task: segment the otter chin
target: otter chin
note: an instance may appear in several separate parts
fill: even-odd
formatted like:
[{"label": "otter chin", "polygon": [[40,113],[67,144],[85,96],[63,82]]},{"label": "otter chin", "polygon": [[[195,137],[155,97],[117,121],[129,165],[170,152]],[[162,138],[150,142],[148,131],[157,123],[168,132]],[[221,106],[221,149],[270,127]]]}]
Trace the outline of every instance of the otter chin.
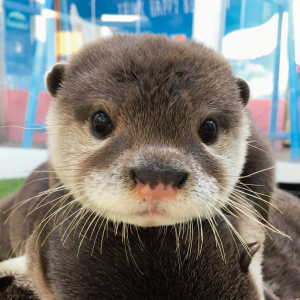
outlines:
[{"label": "otter chin", "polygon": [[[234,205],[237,192],[235,188],[244,180],[242,176],[248,172],[247,166],[250,144],[260,139],[246,109],[250,93],[247,83],[234,75],[230,64],[213,50],[194,42],[182,43],[174,42],[163,36],[144,35],[140,36],[119,35],[87,44],[66,63],[57,64],[46,74],[45,83],[54,100],[47,119],[49,138],[50,161],[60,181],[79,203],[89,210],[111,221],[142,226],[172,225],[197,219],[209,219],[219,213],[223,208]],[[268,158],[264,163],[252,163],[250,168],[261,168],[271,162]],[[263,191],[265,196],[270,191]]]}]

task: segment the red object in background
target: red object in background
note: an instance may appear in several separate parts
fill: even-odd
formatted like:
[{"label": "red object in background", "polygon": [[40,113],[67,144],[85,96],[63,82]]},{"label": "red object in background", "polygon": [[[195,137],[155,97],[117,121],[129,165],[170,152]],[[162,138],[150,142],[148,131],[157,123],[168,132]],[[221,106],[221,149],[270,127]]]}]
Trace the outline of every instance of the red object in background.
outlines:
[{"label": "red object in background", "polygon": [[185,42],[189,40],[188,39],[184,34],[178,34],[174,36],[171,38],[171,39],[175,41]]},{"label": "red object in background", "polygon": [[[271,105],[271,100],[269,99],[252,99],[249,104],[248,107],[250,113],[257,124],[262,131],[266,134],[268,134],[269,130],[270,123]],[[283,131],[284,129],[285,104],[285,99],[280,99],[278,102],[277,126],[277,131]]]},{"label": "red object in background", "polygon": [[[11,141],[23,141],[23,129],[25,121],[26,110],[29,92],[24,90],[6,89],[6,110],[7,108],[6,117],[7,126],[12,126],[8,128],[8,139]],[[45,124],[47,112],[52,99],[50,95],[46,92],[39,92],[39,98],[37,111],[36,122],[38,124]],[[45,132],[36,132],[32,141],[37,142],[45,143],[47,139]],[[17,128],[21,126],[23,128]]]},{"label": "red object in background", "polygon": [[[7,126],[18,126],[23,127],[25,119],[28,96],[28,91],[20,90],[6,89],[7,103],[6,102],[7,111],[6,113],[7,117]],[[252,99],[248,106],[249,111],[257,124],[266,135],[269,131],[271,100],[269,99]],[[36,123],[45,123],[48,109],[52,98],[47,92],[40,92],[37,112]],[[285,102],[285,99],[280,99],[278,103],[278,111],[277,130],[281,132],[284,128]],[[9,127],[9,141],[22,141],[23,137],[23,128]],[[46,142],[46,133],[42,132],[38,132],[34,134],[34,142]]]}]

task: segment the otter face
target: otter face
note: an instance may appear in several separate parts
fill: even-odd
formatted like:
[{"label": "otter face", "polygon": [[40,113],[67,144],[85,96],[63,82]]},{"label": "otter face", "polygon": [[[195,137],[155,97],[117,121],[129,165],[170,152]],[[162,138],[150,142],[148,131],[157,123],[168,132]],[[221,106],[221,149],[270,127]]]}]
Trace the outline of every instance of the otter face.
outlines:
[{"label": "otter face", "polygon": [[249,89],[244,81],[233,76],[231,68],[227,61],[212,50],[194,42],[178,43],[161,36],[144,35],[139,36],[117,36],[87,44],[65,64],[57,64],[46,76],[47,89],[55,99],[48,116],[49,147],[52,164],[56,173],[64,185],[79,202],[88,209],[117,223],[122,222],[142,226],[158,226],[190,221],[196,218],[210,218],[226,205],[244,165],[249,131],[245,107],[249,98]]}]

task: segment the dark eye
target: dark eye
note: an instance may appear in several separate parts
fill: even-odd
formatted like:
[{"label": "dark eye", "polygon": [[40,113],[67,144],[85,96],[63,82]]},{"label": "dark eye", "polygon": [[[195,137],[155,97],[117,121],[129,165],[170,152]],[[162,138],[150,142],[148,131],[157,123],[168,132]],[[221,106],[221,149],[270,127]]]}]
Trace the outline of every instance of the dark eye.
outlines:
[{"label": "dark eye", "polygon": [[99,112],[95,114],[91,121],[92,125],[92,130],[95,135],[102,138],[112,133],[113,129],[112,122],[108,115],[106,113],[102,112]]},{"label": "dark eye", "polygon": [[213,143],[215,141],[217,134],[217,127],[214,121],[210,120],[206,120],[200,127],[199,131],[199,135],[201,139],[203,142],[204,143],[208,145]]}]

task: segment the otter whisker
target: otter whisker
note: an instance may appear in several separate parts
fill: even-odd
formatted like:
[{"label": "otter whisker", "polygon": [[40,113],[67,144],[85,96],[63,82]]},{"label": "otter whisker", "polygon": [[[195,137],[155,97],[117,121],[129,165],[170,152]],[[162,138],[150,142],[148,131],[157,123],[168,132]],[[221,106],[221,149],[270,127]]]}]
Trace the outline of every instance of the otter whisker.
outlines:
[{"label": "otter whisker", "polygon": [[[35,203],[39,200],[38,199],[40,199],[40,197],[45,196],[42,201],[40,201],[36,207],[37,208],[41,202],[42,202],[48,198],[49,196],[53,194],[54,190],[54,188],[58,187],[59,185],[59,183],[55,184],[50,190],[49,188],[49,193],[48,193],[44,195],[40,195],[39,193],[39,197],[36,199],[38,200],[35,200],[29,205],[28,212],[30,212]],[[53,187],[53,191],[52,189]]]},{"label": "otter whisker", "polygon": [[[234,242],[235,246],[237,250],[237,252],[240,258],[240,254],[238,246],[236,240],[233,235],[232,228],[230,227],[226,221],[225,220],[228,230],[229,228],[229,231]],[[221,217],[224,219],[224,217],[226,217],[225,215]],[[246,249],[245,249],[246,251],[248,250]]]},{"label": "otter whisker", "polygon": [[[252,195],[254,194],[250,194],[247,192],[253,192],[244,188],[240,187],[239,188],[235,188],[234,191],[235,193],[239,193],[259,200],[268,204],[273,207],[279,212],[282,214],[282,211],[275,205],[270,202],[263,199],[258,195],[259,196]],[[255,202],[251,200],[247,197],[246,198],[246,199],[258,206],[267,212],[264,208]],[[254,192],[252,193],[254,193],[257,194]]]},{"label": "otter whisker", "polygon": [[[197,260],[198,258],[201,254],[203,245],[203,235],[202,220],[200,216],[199,212],[195,206],[193,206],[196,211],[198,215],[197,221],[198,233],[198,247]],[[201,239],[201,249],[200,246],[200,237]],[[199,229],[199,221],[200,223],[200,232]]]},{"label": "otter whisker", "polygon": [[[52,193],[52,188],[50,188],[47,190],[42,192],[35,196],[28,199],[22,201],[14,205],[2,213],[4,214],[10,210],[14,208],[15,208],[12,213],[11,213],[7,219],[4,224],[5,224],[15,211],[23,205],[28,202],[34,199],[36,199],[33,204],[32,203],[29,207],[29,209],[33,206],[35,202],[39,200],[41,196],[48,195],[49,192]],[[64,187],[61,187],[61,189],[64,189]],[[45,199],[41,200],[44,201]]]},{"label": "otter whisker", "polygon": [[[268,215],[268,211],[263,207],[261,205],[245,196],[245,200],[244,198],[243,201],[250,202],[254,204],[254,205],[258,207],[262,210]],[[236,189],[234,189],[234,192],[233,190],[232,195],[239,197],[241,197],[241,195],[240,195],[238,190]],[[250,197],[256,198],[254,196],[250,195]],[[242,196],[244,196],[243,194]]]},{"label": "otter whisker", "polygon": [[[62,246],[64,246],[64,245],[67,240],[69,236],[75,228],[77,225],[77,221],[78,217],[81,217],[85,210],[84,206],[83,208],[82,206],[81,209],[80,209],[72,220],[67,227],[64,232],[64,233],[61,238]],[[66,234],[67,232],[68,232],[67,236]],[[75,232],[74,235],[75,237]],[[64,236],[66,235],[66,237]],[[69,232],[68,231],[69,229]]]},{"label": "otter whisker", "polygon": [[[97,238],[100,230],[105,219],[106,218],[102,218],[102,221],[98,229],[96,236],[94,240],[94,242],[91,255],[93,255],[94,250]],[[101,247],[100,249],[100,254],[101,252]]]},{"label": "otter whisker", "polygon": [[[239,240],[244,248],[248,254],[250,254],[249,252],[249,248],[247,244],[242,237],[234,227],[231,223],[226,217],[220,210],[218,210],[218,214],[223,218],[226,223],[231,229]],[[237,245],[236,246],[237,248]]]},{"label": "otter whisker", "polygon": [[[240,203],[234,202],[229,199],[228,203],[237,210],[244,214],[262,226],[263,226],[274,232],[278,233],[282,235],[291,239],[291,237],[285,234],[279,230],[271,224],[266,220],[265,219],[266,223],[265,224],[263,223],[252,214],[254,214],[258,216],[262,219],[264,218],[248,203],[248,206],[243,205]],[[244,209],[247,211],[251,211],[251,214],[249,214],[243,210]]]},{"label": "otter whisker", "polygon": [[[127,228],[126,233],[127,237],[126,241],[129,252],[130,255],[135,265],[141,274],[144,275],[143,273],[138,266],[134,258],[134,256],[132,252],[129,239],[128,234],[128,225]],[[131,223],[130,226],[131,228]]]},{"label": "otter whisker", "polygon": [[[53,205],[43,217],[42,222],[44,222],[45,218],[47,218],[49,214],[53,209],[54,207],[55,209],[57,205],[60,205],[59,208],[62,206],[62,202],[63,203],[67,200],[70,195],[71,197],[71,194],[69,193],[64,195],[63,195],[57,198],[57,199],[61,199],[58,202]],[[58,211],[60,210],[56,210],[54,213]]]},{"label": "otter whisker", "polygon": [[140,246],[142,250],[142,252],[145,248],[145,247],[141,239],[138,231],[138,228],[135,224],[134,226],[136,230],[136,232],[139,242]]},{"label": "otter whisker", "polygon": [[[85,232],[83,236],[79,245],[78,250],[77,257],[79,254],[79,252],[83,241],[89,229],[92,225],[95,220],[98,216],[96,215],[90,223]],[[92,215],[92,212],[90,212],[90,215],[87,219],[80,232],[79,236],[79,238],[83,229],[84,229],[87,222]]]},{"label": "otter whisker", "polygon": [[[70,202],[66,204],[62,207],[61,207],[52,213],[48,216],[49,212],[54,208],[56,204],[50,208],[46,215],[43,218],[39,224],[40,225],[37,225],[30,237],[31,238],[37,230],[39,230],[41,226],[45,223],[40,232],[37,239],[36,244],[38,240],[40,235],[45,227],[52,218],[60,211],[64,208],[67,207],[73,203],[75,203],[78,199],[77,200],[73,200]],[[59,201],[63,201],[65,199],[63,198]],[[69,196],[68,194],[67,196]]]},{"label": "otter whisker", "polygon": [[164,232],[161,242],[160,246],[159,251],[161,251],[162,246],[166,236],[167,232],[167,227],[166,226],[162,226],[160,227],[161,231],[159,232],[163,231],[164,231]]},{"label": "otter whisker", "polygon": [[250,184],[246,183],[248,184],[244,183],[240,182],[242,181],[237,181],[240,183],[244,185],[245,186],[254,186],[263,187],[266,185],[258,184],[251,184],[253,183]]},{"label": "otter whisker", "polygon": [[[78,226],[80,225],[83,218],[85,218],[85,217],[90,211],[90,209],[87,209],[87,208],[83,206],[83,212],[79,217],[79,218],[75,224],[73,230],[74,228],[74,232],[73,237],[75,237]],[[80,238],[80,233],[79,236]]]},{"label": "otter whisker", "polygon": [[[223,209],[222,210],[229,214],[230,215],[236,218],[237,219],[239,219],[239,215],[236,214],[226,206],[225,206],[221,208]],[[233,207],[230,208],[235,209]]]},{"label": "otter whisker", "polygon": [[124,223],[123,224],[124,240],[123,240],[125,252],[126,258],[128,265],[130,265],[129,258],[127,253],[127,249],[126,236],[127,228],[128,224]]},{"label": "otter whisker", "polygon": [[57,221],[58,221],[66,215],[67,216],[72,209],[76,203],[77,202],[75,202],[71,204],[66,210],[61,213]]},{"label": "otter whisker", "polygon": [[[258,222],[261,218],[261,220],[266,221],[266,220],[252,205],[251,206],[249,202],[253,202],[252,200],[248,199],[245,195],[241,193],[241,194],[237,191],[233,191],[231,195],[232,199],[237,201],[233,203],[235,203],[238,205],[242,206],[248,210],[246,211],[251,211],[254,215],[258,217]],[[243,204],[239,202],[239,200],[243,201],[244,205]],[[260,207],[260,205],[256,203],[254,204]],[[267,213],[268,213],[263,207],[262,209]]]},{"label": "otter whisker", "polygon": [[73,200],[73,201],[67,204],[60,208],[56,211],[52,213],[48,216],[46,218],[44,217],[38,226],[37,225],[34,231],[33,230],[32,237],[33,235],[36,231],[37,230],[39,230],[43,223],[45,223],[41,229],[37,239],[36,242],[36,244],[42,232],[45,227],[49,222],[58,212],[64,208],[69,206],[71,203],[76,201],[77,200]]},{"label": "otter whisker", "polygon": [[[233,199],[228,199],[228,202],[231,206],[231,208],[235,209],[235,211],[238,212],[235,208],[238,206],[245,209],[246,211],[250,211],[251,212],[251,216],[253,215],[259,218],[256,220],[261,223],[260,219],[265,220],[257,210],[249,203],[248,198],[242,198],[245,196],[241,195],[238,194],[234,192],[231,194],[231,198]],[[243,201],[243,203],[239,202],[242,201]],[[235,204],[235,207],[232,206],[234,206]]]},{"label": "otter whisker", "polygon": [[271,166],[273,167],[266,168],[262,170],[254,172],[251,174],[243,176],[235,177],[238,178],[247,178],[259,173],[269,170],[276,168],[276,166]]},{"label": "otter whisker", "polygon": [[191,221],[190,220],[189,225],[190,232],[189,237],[190,237],[189,242],[188,250],[187,252],[186,259],[191,255],[192,251],[193,235],[193,222]]},{"label": "otter whisker", "polygon": [[[106,218],[106,222],[104,226],[104,228],[102,234],[101,241],[100,252],[102,255],[102,249],[103,243],[104,233],[107,226],[108,226],[109,218]],[[127,257],[127,252],[126,255]]]},{"label": "otter whisker", "polygon": [[58,200],[60,200],[66,196],[64,195],[65,196],[61,196],[50,201],[42,205],[37,208],[36,207],[33,211],[29,211],[26,215],[25,217],[27,218],[29,215],[33,213],[40,208],[41,208],[50,204]]},{"label": "otter whisker", "polygon": [[[263,226],[264,224],[259,221],[260,219],[266,222],[266,223],[270,223],[266,220],[264,219],[260,213],[258,213],[254,207],[250,205],[249,207],[254,214],[257,215],[258,219],[259,223],[260,222],[265,232],[268,236],[270,236],[269,232],[266,230],[265,226]],[[249,205],[249,201],[254,203],[258,206],[260,207],[261,206],[247,198],[243,198],[244,196],[245,195],[241,195],[234,193],[235,195],[234,199],[235,198],[238,202],[238,200],[242,200],[245,204]],[[269,214],[266,210],[262,208],[268,214]]]},{"label": "otter whisker", "polygon": [[33,199],[37,197],[39,197],[39,195],[38,195],[36,196],[35,196],[29,199],[25,200],[20,203],[18,203],[14,205],[10,208],[3,212],[3,214],[4,214],[10,210],[14,208],[15,208],[7,218],[4,223],[3,225],[5,225],[10,218],[16,210],[26,203]]},{"label": "otter whisker", "polygon": [[99,216],[98,214],[98,218],[96,223],[95,224],[89,239],[90,242],[91,240],[93,235],[96,227],[98,223],[101,218],[100,214]]},{"label": "otter whisker", "polygon": [[[76,213],[77,213],[78,210],[76,211],[69,216],[69,217],[65,219],[60,223],[53,228],[48,234],[43,242],[42,241],[41,247],[42,247],[48,238],[51,233],[62,224],[68,219],[74,215]],[[39,235],[37,239],[38,240],[40,235]]]},{"label": "otter whisker", "polygon": [[[49,177],[46,177],[42,178],[36,179],[26,183],[24,183],[23,187],[27,186],[36,182],[43,180],[47,180],[48,179],[49,181]],[[74,175],[72,176],[64,176],[67,178],[86,178],[86,175],[78,176],[80,175]],[[59,181],[60,177],[56,176],[51,176],[51,178],[58,179]],[[52,187],[56,186],[57,184],[61,184],[63,183],[59,182],[57,183],[53,186]],[[39,171],[41,172],[45,172],[45,173],[48,171]],[[35,172],[37,171],[32,171]],[[38,174],[33,174],[36,175]]]},{"label": "otter whisker", "polygon": [[[206,202],[203,201],[204,206],[208,209],[207,215],[207,219],[209,222],[211,226],[212,230],[214,234],[216,245],[219,249],[223,260],[226,261],[225,254],[222,241],[216,228],[215,224],[217,224],[214,218],[214,214],[211,211],[209,207]],[[214,209],[216,211],[217,211],[215,207],[210,204]]]},{"label": "otter whisker", "polygon": [[40,195],[35,195],[37,196],[34,196],[28,199],[26,199],[22,201],[15,204],[8,209],[3,212],[3,214],[4,214],[11,210],[17,206],[20,207],[24,204],[35,198],[39,196]]},{"label": "otter whisker", "polygon": [[180,269],[182,265],[182,264],[180,252],[180,240],[176,227],[176,225],[171,226],[173,227],[175,233],[176,247],[176,251],[179,267]]},{"label": "otter whisker", "polygon": [[[13,208],[15,208],[8,217],[5,221],[3,225],[5,225],[7,222],[17,209],[18,209],[23,205],[28,202],[36,198],[35,202],[39,200],[42,195],[42,193],[39,193],[38,195],[25,200],[20,203],[18,203],[15,205],[14,205],[10,208],[3,212],[3,214],[12,209]],[[26,221],[26,216],[25,219]]]},{"label": "otter whisker", "polygon": [[[257,194],[259,197],[259,195],[267,197],[279,202],[283,204],[287,204],[285,202],[275,198],[273,196],[264,194],[259,192],[256,192],[252,190],[247,186],[246,187],[249,192],[251,192]],[[274,208],[278,208],[273,204],[271,203],[269,204],[274,206]],[[269,203],[270,202],[262,199],[260,200],[265,201]],[[241,182],[238,183],[240,183],[245,186],[245,184]],[[243,188],[240,186],[238,186],[238,188]],[[245,189],[244,187],[243,189]]]},{"label": "otter whisker", "polygon": [[269,156],[272,156],[264,150],[258,147],[251,144],[251,142],[248,142],[247,145],[248,145],[263,152]]},{"label": "otter whisker", "polygon": [[[82,232],[84,229],[91,216],[93,215],[91,211],[90,210],[86,210],[88,211],[86,212],[91,214],[86,218],[85,222],[80,231],[78,236],[79,238],[82,234]],[[89,224],[88,228],[88,230],[90,226]]]},{"label": "otter whisker", "polygon": [[[256,217],[255,220],[258,224],[258,225],[262,227],[266,234],[270,237],[270,235],[264,223],[261,222],[260,219],[263,220],[265,219],[248,203],[248,198],[244,199],[245,198],[238,196],[233,197],[238,201],[241,200],[244,202],[252,213],[253,214],[258,216],[258,220]],[[230,204],[233,209],[238,212],[240,216],[248,223],[249,223],[245,216],[241,214],[241,211],[239,211],[231,204]],[[247,213],[243,211],[242,213],[248,215]],[[265,221],[268,223],[266,220]],[[236,205],[236,202],[235,203]]]},{"label": "otter whisker", "polygon": [[[75,202],[72,204],[67,208],[66,209],[66,210],[61,213],[57,221],[58,221],[62,218],[64,217],[67,218],[69,214],[72,210],[75,204],[76,204]],[[62,235],[63,237],[62,232],[63,226],[61,226],[60,233],[60,239],[62,242]]]},{"label": "otter whisker", "polygon": [[[260,220],[264,220],[265,222],[265,219],[257,212],[255,208],[250,205],[247,199],[243,199],[242,197],[238,196],[234,196],[233,198],[238,201],[241,200],[245,203],[252,213],[252,214],[256,215],[258,219],[257,218],[258,223],[263,229],[267,234],[268,236],[269,234],[264,225]],[[247,221],[248,224],[248,222],[245,218],[239,211],[235,209],[235,210],[239,215],[243,217],[243,219]],[[231,205],[231,208],[233,208],[233,205]],[[247,213],[245,212],[243,213],[247,215]]]}]

